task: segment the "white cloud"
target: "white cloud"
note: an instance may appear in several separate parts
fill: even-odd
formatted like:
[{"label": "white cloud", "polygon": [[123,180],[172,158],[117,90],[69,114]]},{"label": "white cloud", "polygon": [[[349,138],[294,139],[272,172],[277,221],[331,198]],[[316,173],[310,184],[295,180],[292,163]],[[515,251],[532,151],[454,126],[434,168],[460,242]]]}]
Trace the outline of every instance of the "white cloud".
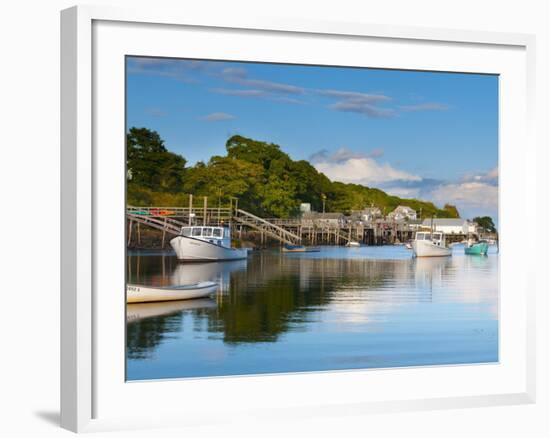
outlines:
[{"label": "white cloud", "polygon": [[431,194],[433,201],[439,204],[450,203],[458,205],[469,210],[474,209],[478,209],[496,211],[498,208],[498,187],[494,185],[483,182],[474,181],[443,185],[433,190]]},{"label": "white cloud", "polygon": [[372,185],[384,183],[397,180],[404,181],[420,181],[421,177],[409,173],[395,168],[387,163],[380,163],[370,156],[364,155],[351,151],[346,148],[341,148],[329,156],[324,150],[314,155],[314,165],[317,170],[323,173],[332,180],[349,183],[356,183],[366,185]]},{"label": "white cloud", "polygon": [[381,108],[375,105],[361,101],[349,100],[346,99],[335,103],[329,106],[331,109],[342,112],[351,112],[361,114],[373,118],[387,118],[395,116],[396,114],[395,110],[387,108]]},{"label": "white cloud", "polygon": [[354,183],[379,188],[390,194],[404,198],[414,198],[432,202],[440,207],[447,203],[456,205],[462,217],[467,218],[483,215],[489,215],[498,221],[498,169],[494,168],[486,172],[470,173],[457,180],[449,181],[422,177],[394,167],[388,163],[381,163],[375,159],[384,152],[376,149],[369,153],[359,153],[343,147],[331,153],[325,149],[321,150],[310,156],[309,160],[317,170],[323,173],[332,180],[347,183]]},{"label": "white cloud", "polygon": [[252,89],[234,89],[218,88],[214,88],[209,91],[216,93],[233,96],[244,97],[256,97],[261,98],[269,96],[265,91]]},{"label": "white cloud", "polygon": [[316,91],[317,93],[324,96],[364,103],[371,103],[371,104],[379,102],[388,101],[392,99],[388,96],[380,94],[367,93],[352,91],[344,91],[328,89],[321,89]]},{"label": "white cloud", "polygon": [[304,89],[297,86],[265,80],[249,78],[247,72],[244,68],[226,68],[221,71],[221,76],[225,81],[269,92],[295,95],[304,93]]},{"label": "white cloud", "polygon": [[134,74],[165,77],[185,82],[195,83],[197,79],[193,74],[207,70],[209,65],[207,62],[194,60],[183,60],[164,58],[134,57],[130,57],[127,66],[127,73]]},{"label": "white cloud", "polygon": [[349,112],[361,114],[371,118],[386,118],[395,116],[397,112],[393,109],[380,107],[379,104],[392,100],[390,97],[382,94],[367,93],[354,91],[346,91],[327,89],[316,90],[316,93],[322,96],[337,100],[328,107],[334,111]]},{"label": "white cloud", "polygon": [[498,185],[498,166],[486,172],[482,173],[469,173],[463,176],[462,181],[465,182],[472,181],[485,182],[489,184]]},{"label": "white cloud", "polygon": [[235,116],[227,113],[221,112],[215,112],[210,114],[209,114],[201,118],[203,120],[211,122],[220,121],[231,120],[236,118]]}]

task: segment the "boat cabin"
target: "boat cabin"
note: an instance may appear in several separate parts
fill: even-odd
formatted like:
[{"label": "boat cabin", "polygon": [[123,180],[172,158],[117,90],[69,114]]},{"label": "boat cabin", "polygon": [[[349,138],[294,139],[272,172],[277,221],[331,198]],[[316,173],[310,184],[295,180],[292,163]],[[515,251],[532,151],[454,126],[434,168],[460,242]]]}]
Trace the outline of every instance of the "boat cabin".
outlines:
[{"label": "boat cabin", "polygon": [[434,245],[446,247],[445,237],[444,233],[440,232],[417,232],[415,238],[415,240],[419,241],[420,240],[431,241]]},{"label": "boat cabin", "polygon": [[210,242],[221,246],[225,246],[229,247],[231,239],[229,227],[196,226],[187,226],[181,228],[181,235],[185,237],[190,237],[192,238]]}]

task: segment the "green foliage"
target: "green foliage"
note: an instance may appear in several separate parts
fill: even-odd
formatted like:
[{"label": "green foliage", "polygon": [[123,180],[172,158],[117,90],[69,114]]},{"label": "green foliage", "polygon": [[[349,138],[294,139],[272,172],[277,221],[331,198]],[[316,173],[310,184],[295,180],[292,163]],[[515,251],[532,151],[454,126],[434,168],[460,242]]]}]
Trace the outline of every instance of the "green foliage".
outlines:
[{"label": "green foliage", "polygon": [[482,216],[484,217],[477,217],[473,218],[473,221],[477,223],[478,225],[484,229],[489,232],[494,233],[497,231],[494,223],[491,217],[487,216]]},{"label": "green foliage", "polygon": [[128,184],[128,203],[137,206],[157,205],[162,206],[185,206],[189,198],[183,193],[209,197],[210,205],[227,204],[231,198],[238,198],[240,207],[262,217],[291,217],[298,213],[300,203],[310,203],[314,211],[321,211],[324,199],[326,212],[349,212],[372,206],[379,207],[385,215],[400,205],[410,206],[422,217],[458,217],[458,210],[450,204],[439,210],[433,203],[414,199],[404,199],[389,195],[381,190],[360,185],[330,181],[325,175],[319,172],[307,161],[294,161],[275,144],[263,142],[239,136],[233,136],[226,141],[227,156],[213,156],[207,163],[201,162],[190,168],[184,168],[186,161],[183,157],[167,151],[158,133],[142,128],[132,128],[128,134],[128,167],[132,172],[132,178]]},{"label": "green foliage", "polygon": [[448,212],[448,214],[451,215],[447,217],[456,218],[460,217],[459,214],[458,210],[455,205],[449,204],[445,204],[443,208],[444,211]]},{"label": "green foliage", "polygon": [[128,184],[140,188],[146,188],[153,191],[176,193],[182,190],[182,186],[184,178],[186,160],[179,155],[168,151],[158,133],[144,128],[137,128],[133,127],[127,134],[127,168],[131,176]]}]

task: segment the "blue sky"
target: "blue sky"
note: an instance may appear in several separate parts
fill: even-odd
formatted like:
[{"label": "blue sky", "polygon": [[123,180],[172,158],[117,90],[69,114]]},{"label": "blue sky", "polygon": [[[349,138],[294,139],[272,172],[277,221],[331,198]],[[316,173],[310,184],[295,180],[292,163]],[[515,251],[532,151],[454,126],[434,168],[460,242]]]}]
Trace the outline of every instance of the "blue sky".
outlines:
[{"label": "blue sky", "polygon": [[225,153],[224,143],[230,135],[237,134],[277,144],[294,159],[308,160],[331,179],[377,187],[398,195],[430,200],[441,206],[445,202],[456,203],[463,217],[488,214],[496,219],[498,184],[498,77],[485,75],[350,68],[131,57],[127,61],[127,125],[156,129],[164,140],[167,148],[184,156],[191,165],[200,160],[207,161],[212,155]]}]

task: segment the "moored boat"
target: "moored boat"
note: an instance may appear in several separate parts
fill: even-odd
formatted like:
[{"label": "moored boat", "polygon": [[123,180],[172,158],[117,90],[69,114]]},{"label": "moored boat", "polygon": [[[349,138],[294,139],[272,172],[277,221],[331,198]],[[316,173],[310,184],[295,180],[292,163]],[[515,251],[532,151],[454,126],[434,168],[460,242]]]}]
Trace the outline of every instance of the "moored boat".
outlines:
[{"label": "moored boat", "polygon": [[446,244],[445,234],[441,232],[417,232],[414,240],[412,243],[413,252],[416,257],[430,257],[451,256],[451,249]]},{"label": "moored boat", "polygon": [[126,300],[128,304],[133,303],[142,303],[181,300],[186,300],[206,297],[215,292],[218,286],[215,282],[208,281],[199,283],[177,286],[171,286],[163,287],[128,284],[126,288]]},{"label": "moored boat", "polygon": [[245,259],[248,255],[248,249],[231,248],[231,240],[230,229],[227,227],[191,226],[187,226],[181,228],[181,234],[172,239],[170,243],[176,254],[179,261],[189,262],[200,261],[216,261]]},{"label": "moored boat", "polygon": [[478,242],[470,242],[464,247],[465,254],[470,255],[487,255],[488,251],[488,243],[485,241],[480,241]]},{"label": "moored boat", "polygon": [[320,252],[320,248],[316,247],[308,247],[301,245],[291,245],[287,244],[282,247],[282,252],[294,253],[301,252]]},{"label": "moored boat", "polygon": [[344,246],[349,247],[360,247],[360,243],[356,241],[350,241]]}]

